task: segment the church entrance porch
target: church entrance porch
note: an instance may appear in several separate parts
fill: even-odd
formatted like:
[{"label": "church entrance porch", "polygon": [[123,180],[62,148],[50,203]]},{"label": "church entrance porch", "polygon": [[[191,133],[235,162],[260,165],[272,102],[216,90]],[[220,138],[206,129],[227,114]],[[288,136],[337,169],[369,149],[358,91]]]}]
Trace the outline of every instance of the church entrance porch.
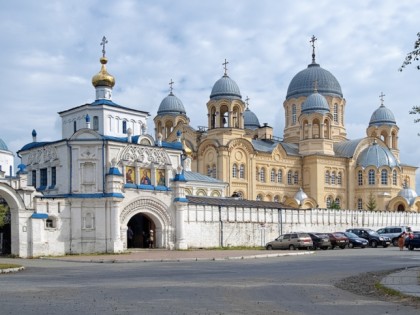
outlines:
[{"label": "church entrance porch", "polygon": [[154,237],[155,232],[156,228],[153,222],[146,214],[138,213],[132,217],[129,221],[127,225],[127,248],[145,248],[154,247],[154,243],[150,241],[155,238]]}]

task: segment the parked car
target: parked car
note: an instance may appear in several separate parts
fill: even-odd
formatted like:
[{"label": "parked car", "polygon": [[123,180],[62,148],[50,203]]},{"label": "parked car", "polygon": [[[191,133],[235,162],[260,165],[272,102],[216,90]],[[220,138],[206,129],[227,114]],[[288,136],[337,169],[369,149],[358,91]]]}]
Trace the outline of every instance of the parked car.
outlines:
[{"label": "parked car", "polygon": [[377,246],[381,246],[385,248],[387,247],[391,244],[391,240],[390,238],[385,236],[381,236],[375,231],[371,229],[365,228],[350,228],[352,229],[347,229],[346,232],[351,232],[362,238],[367,239],[370,247],[376,248]]},{"label": "parked car", "polygon": [[420,233],[412,232],[414,233],[412,233],[406,237],[404,245],[407,248],[410,250],[414,250],[416,248],[420,248]]},{"label": "parked car", "polygon": [[351,248],[358,247],[365,248],[367,245],[368,247],[368,240],[362,238],[351,232],[345,232],[344,234],[348,237],[349,241],[348,247]]},{"label": "parked car", "polygon": [[382,236],[385,236],[390,238],[392,243],[394,246],[398,246],[398,239],[401,234],[405,232],[406,233],[410,233],[412,232],[411,227],[407,226],[388,226],[377,230],[377,233]]},{"label": "parked car", "polygon": [[324,233],[318,233],[310,232],[312,233],[308,233],[312,240],[313,244],[313,245],[312,249],[315,250],[319,248],[325,250],[332,246],[328,235]]},{"label": "parked car", "polygon": [[287,234],[281,235],[273,241],[269,242],[265,246],[267,250],[278,249],[287,249],[291,250],[300,249],[308,249],[312,248],[313,244],[312,240],[308,233],[289,233]]},{"label": "parked car", "polygon": [[349,244],[349,240],[345,234],[341,232],[336,232],[332,233],[328,233],[329,238],[331,243],[331,248],[333,249],[336,247],[343,249]]}]

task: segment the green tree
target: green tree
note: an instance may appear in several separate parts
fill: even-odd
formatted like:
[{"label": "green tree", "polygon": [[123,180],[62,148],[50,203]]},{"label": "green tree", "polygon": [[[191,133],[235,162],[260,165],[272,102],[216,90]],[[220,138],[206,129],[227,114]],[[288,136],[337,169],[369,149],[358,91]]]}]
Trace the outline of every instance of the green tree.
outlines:
[{"label": "green tree", "polygon": [[339,204],[336,202],[334,201],[333,200],[328,208],[329,209],[334,209],[339,210],[341,209]]},{"label": "green tree", "polygon": [[368,210],[372,211],[376,209],[377,205],[376,200],[373,194],[371,192],[369,195],[368,202],[366,204]]},{"label": "green tree", "polygon": [[[417,34],[417,39],[414,44],[414,50],[408,53],[404,61],[399,70],[400,71],[401,71],[407,66],[411,64],[415,61],[419,61],[420,53],[420,32],[418,33]],[[420,65],[419,64],[416,68],[420,70]]]},{"label": "green tree", "polygon": [[6,217],[7,217],[9,212],[9,208],[8,206],[4,204],[0,204],[0,228],[1,228],[7,223],[6,221]]}]

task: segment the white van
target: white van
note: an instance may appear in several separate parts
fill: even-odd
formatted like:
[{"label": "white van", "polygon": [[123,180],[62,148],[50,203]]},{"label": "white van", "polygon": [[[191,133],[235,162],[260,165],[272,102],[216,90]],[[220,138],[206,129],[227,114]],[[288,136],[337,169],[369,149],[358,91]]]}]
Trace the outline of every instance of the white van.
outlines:
[{"label": "white van", "polygon": [[412,232],[411,227],[407,226],[388,226],[377,230],[378,231],[376,232],[382,236],[386,236],[390,238],[392,243],[394,246],[398,246],[398,239],[400,235],[404,232],[406,233],[410,233]]}]

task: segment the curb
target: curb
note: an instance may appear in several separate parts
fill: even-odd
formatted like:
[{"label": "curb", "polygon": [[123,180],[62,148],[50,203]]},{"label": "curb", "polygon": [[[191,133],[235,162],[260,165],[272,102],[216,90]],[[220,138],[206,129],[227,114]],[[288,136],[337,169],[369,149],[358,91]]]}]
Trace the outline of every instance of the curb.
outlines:
[{"label": "curb", "polygon": [[21,271],[25,269],[25,267],[21,266],[23,267],[12,268],[4,269],[0,269],[0,274],[14,273],[17,272]]},{"label": "curb", "polygon": [[239,260],[254,259],[269,258],[287,256],[293,256],[313,254],[313,250],[308,252],[292,253],[266,254],[243,256],[221,257],[215,257],[201,258],[197,257],[187,258],[172,258],[164,259],[166,258],[156,259],[129,259],[131,260],[124,259],[92,259],[88,260],[66,259],[53,258],[45,257],[41,257],[41,259],[58,261],[69,262],[94,263],[131,263],[146,262],[144,263],[153,262],[188,262],[195,261],[216,261]]}]

